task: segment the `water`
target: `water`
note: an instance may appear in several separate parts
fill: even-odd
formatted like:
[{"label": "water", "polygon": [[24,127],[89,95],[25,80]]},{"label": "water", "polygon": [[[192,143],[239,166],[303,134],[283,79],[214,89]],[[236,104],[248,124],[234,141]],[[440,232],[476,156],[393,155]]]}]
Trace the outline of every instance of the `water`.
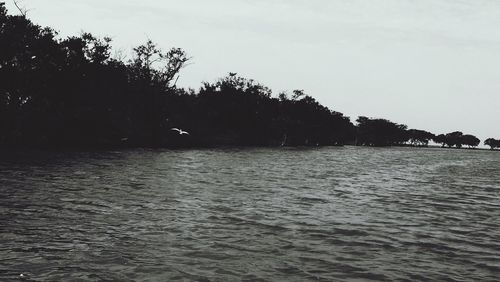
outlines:
[{"label": "water", "polygon": [[198,281],[277,281],[400,280],[453,280],[462,281],[497,280],[500,274],[500,153],[484,151],[397,148],[383,149],[346,147],[342,148],[292,149],[144,150],[84,152],[2,152],[0,160],[0,280],[58,281],[62,280],[81,281],[166,281],[178,279]]}]

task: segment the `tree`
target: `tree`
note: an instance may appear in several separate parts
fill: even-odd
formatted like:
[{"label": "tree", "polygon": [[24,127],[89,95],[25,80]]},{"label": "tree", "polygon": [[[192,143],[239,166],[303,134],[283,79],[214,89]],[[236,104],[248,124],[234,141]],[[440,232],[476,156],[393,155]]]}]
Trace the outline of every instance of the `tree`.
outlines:
[{"label": "tree", "polygon": [[444,134],[440,134],[436,136],[432,139],[435,143],[440,144],[441,144],[443,148],[445,147],[446,143],[446,136]]},{"label": "tree", "polygon": [[361,116],[357,120],[357,145],[374,146],[386,146],[401,145],[408,141],[407,125],[397,124],[385,119],[373,119]]},{"label": "tree", "polygon": [[493,138],[489,138],[484,141],[484,145],[489,146],[493,151],[496,148],[500,148],[500,140],[497,140]]},{"label": "tree", "polygon": [[469,148],[473,148],[477,147],[480,143],[480,139],[473,135],[467,134],[462,136],[462,142],[463,144],[468,146]]},{"label": "tree", "polygon": [[458,147],[456,148],[461,148],[463,144],[462,142],[463,134],[463,133],[459,131],[454,131],[456,132],[449,133],[445,135],[445,141],[446,145],[450,148],[454,146]]},{"label": "tree", "polygon": [[177,76],[179,72],[187,63],[190,59],[182,49],[178,48],[171,48],[168,52],[164,53],[155,43],[149,40],[144,44],[133,49],[134,51],[134,58],[131,63],[131,66],[136,69],[137,75],[141,75],[152,83],[156,83],[167,88],[171,87],[175,77]]},{"label": "tree", "polygon": [[299,100],[303,97],[305,96],[304,90],[296,90],[298,89],[294,90],[293,91],[292,99],[295,100]]},{"label": "tree", "polygon": [[435,135],[429,132],[423,130],[412,129],[408,130],[408,135],[410,143],[414,146],[428,146],[429,141],[436,137],[435,136]]},{"label": "tree", "polygon": [[[28,9],[24,8],[26,7],[21,7],[18,2],[19,1],[13,0],[13,2],[15,6],[23,17],[26,17],[27,15]],[[0,4],[4,4],[2,3],[0,3]]]},{"label": "tree", "polygon": [[129,62],[129,70],[134,90],[143,97],[137,96],[137,106],[135,110],[137,118],[137,123],[143,127],[143,134],[139,134],[138,139],[147,139],[151,146],[158,146],[161,142],[163,129],[165,129],[165,121],[168,117],[166,112],[167,108],[166,104],[167,100],[166,94],[175,92],[175,83],[177,79],[173,80],[190,59],[182,49],[178,48],[173,48],[165,53],[154,43],[150,39],[144,44],[134,48],[134,56],[131,62]]},{"label": "tree", "polygon": [[94,37],[91,33],[84,33],[80,36],[83,41],[83,50],[86,57],[89,61],[97,65],[103,65],[106,61],[110,59],[111,47],[111,43],[112,39],[108,37],[105,37],[102,39]]}]

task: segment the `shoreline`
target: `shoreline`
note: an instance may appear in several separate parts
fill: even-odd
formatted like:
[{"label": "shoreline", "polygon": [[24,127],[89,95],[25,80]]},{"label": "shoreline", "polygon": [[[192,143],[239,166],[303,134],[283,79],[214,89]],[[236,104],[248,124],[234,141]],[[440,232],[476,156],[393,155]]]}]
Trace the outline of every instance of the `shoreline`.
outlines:
[{"label": "shoreline", "polygon": [[359,146],[348,144],[344,145],[330,145],[308,146],[287,146],[265,145],[208,145],[204,146],[200,145],[194,146],[121,146],[117,145],[101,146],[32,146],[0,146],[0,152],[4,153],[9,151],[13,151],[17,152],[22,151],[51,151],[55,152],[76,151],[101,151],[116,150],[120,151],[133,150],[194,150],[217,149],[251,149],[262,148],[275,149],[279,148],[288,149],[303,149],[326,148],[340,148],[344,147],[384,149],[401,148],[424,149],[460,150],[473,151],[483,151],[500,152],[500,149],[476,148],[470,148],[442,147],[438,145],[420,146],[403,145],[383,146]]}]

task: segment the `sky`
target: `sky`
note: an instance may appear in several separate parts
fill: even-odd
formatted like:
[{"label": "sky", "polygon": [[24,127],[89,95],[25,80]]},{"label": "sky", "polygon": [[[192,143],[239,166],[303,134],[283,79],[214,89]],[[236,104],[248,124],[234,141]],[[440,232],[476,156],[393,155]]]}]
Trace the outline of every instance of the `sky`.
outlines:
[{"label": "sky", "polygon": [[[182,70],[178,85],[198,89],[203,81],[213,82],[231,72],[253,79],[273,89],[275,95],[282,91],[301,89],[329,108],[343,113],[355,121],[358,116],[384,118],[438,134],[458,130],[475,135],[483,140],[489,137],[500,138],[500,0],[202,0],[71,0],[17,0],[29,10],[28,15],[35,23],[55,28],[62,37],[79,34],[83,31],[113,38],[115,50],[129,56],[132,48],[150,39],[166,50],[173,47],[182,47],[192,58],[191,64]],[[16,12],[11,0],[4,0],[12,13]]]}]

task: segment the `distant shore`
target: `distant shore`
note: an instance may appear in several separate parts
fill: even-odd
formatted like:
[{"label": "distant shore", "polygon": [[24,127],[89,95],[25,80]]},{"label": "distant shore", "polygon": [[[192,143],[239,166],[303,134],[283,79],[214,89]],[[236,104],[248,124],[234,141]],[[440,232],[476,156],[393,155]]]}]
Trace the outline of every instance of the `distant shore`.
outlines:
[{"label": "distant shore", "polygon": [[437,145],[421,146],[402,145],[392,146],[369,146],[358,146],[350,144],[340,146],[336,145],[310,146],[287,146],[269,145],[265,146],[245,145],[227,145],[193,146],[160,146],[156,147],[142,146],[116,146],[112,145],[102,146],[0,146],[0,152],[7,153],[10,151],[14,152],[23,151],[50,151],[54,152],[59,151],[90,151],[139,150],[187,150],[228,149],[235,149],[235,148],[244,150],[247,149],[261,148],[278,149],[303,149],[326,148],[358,148],[391,149],[403,148],[416,149],[429,149],[452,150],[480,151],[489,152],[500,152],[498,149],[478,148],[460,148],[452,147],[450,148]]},{"label": "distant shore", "polygon": [[[182,69],[189,64],[191,58],[180,47],[164,51],[150,40],[134,48],[130,59],[112,56],[112,38],[100,38],[88,33],[59,39],[54,29],[37,25],[24,15],[9,15],[4,3],[0,2],[0,44],[2,51],[0,58],[0,76],[5,80],[0,85],[0,147],[77,148],[182,148],[236,146],[260,147],[339,146],[352,144],[373,147],[408,146],[420,147],[435,143],[458,148],[477,147],[482,143],[476,136],[458,131],[436,134],[382,118],[360,116],[355,120],[321,104],[313,97],[298,89],[276,93],[266,86],[232,72],[214,82],[204,82],[198,90],[177,87],[177,83]],[[483,144],[500,149],[500,141],[490,137]]]}]

